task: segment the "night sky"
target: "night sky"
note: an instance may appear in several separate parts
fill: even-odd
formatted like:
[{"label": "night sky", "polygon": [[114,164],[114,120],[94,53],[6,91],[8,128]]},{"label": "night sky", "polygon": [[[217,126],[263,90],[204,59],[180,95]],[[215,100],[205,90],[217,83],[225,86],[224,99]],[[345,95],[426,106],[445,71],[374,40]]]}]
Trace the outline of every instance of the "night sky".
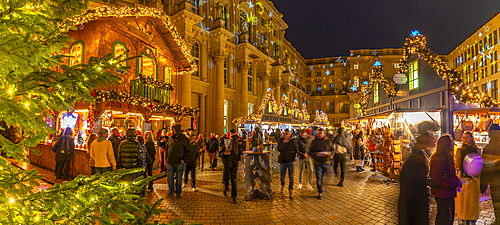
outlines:
[{"label": "night sky", "polygon": [[305,59],[349,55],[349,50],[364,49],[395,48],[402,48],[406,37],[410,36],[411,30],[419,30],[426,38],[428,48],[438,54],[446,55],[494,16],[495,12],[500,12],[500,0],[364,0],[272,0],[279,12],[283,14],[283,18],[289,27],[286,31],[285,36]]}]

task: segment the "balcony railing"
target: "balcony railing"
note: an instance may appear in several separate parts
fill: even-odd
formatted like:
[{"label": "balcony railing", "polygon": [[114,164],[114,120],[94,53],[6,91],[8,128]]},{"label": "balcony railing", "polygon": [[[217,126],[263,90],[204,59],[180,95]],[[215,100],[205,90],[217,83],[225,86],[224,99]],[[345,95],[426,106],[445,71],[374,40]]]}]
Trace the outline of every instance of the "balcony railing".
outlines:
[{"label": "balcony railing", "polygon": [[168,104],[170,104],[171,98],[171,91],[165,90],[142,82],[138,80],[131,80],[131,88],[130,93],[133,95],[141,96],[147,98],[152,101]]}]

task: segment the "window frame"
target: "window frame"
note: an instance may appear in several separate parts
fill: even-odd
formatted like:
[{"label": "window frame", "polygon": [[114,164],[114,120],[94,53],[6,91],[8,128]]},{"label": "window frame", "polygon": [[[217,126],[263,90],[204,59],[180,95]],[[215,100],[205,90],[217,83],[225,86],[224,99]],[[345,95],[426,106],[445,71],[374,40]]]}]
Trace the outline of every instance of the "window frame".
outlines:
[{"label": "window frame", "polygon": [[[197,65],[198,69],[197,71],[192,73],[193,76],[200,77],[200,68],[201,68],[199,63],[200,53],[200,46],[198,42],[194,41],[194,42],[191,48],[191,56],[192,56],[194,61]],[[196,50],[197,56],[193,55],[196,53],[194,52],[195,46],[197,46],[197,52]]]},{"label": "window frame", "polygon": [[379,83],[375,83],[373,90],[374,94],[374,104],[380,103],[379,102]]},{"label": "window frame", "polygon": [[140,74],[145,75],[143,72],[143,57],[147,57],[151,59],[155,65],[155,69],[154,74],[155,79],[158,80],[158,64],[155,59],[155,58],[145,53],[142,53],[142,52],[138,55],[141,56],[141,57],[137,59],[136,68],[136,74],[138,75]]},{"label": "window frame", "polygon": [[[112,44],[112,51],[113,57],[117,58],[116,54],[115,50],[116,52],[116,45],[120,45],[124,46],[124,47],[126,51],[124,56],[126,60],[129,56],[129,51],[126,45],[122,42],[118,40],[116,41]],[[125,61],[125,66],[128,66],[128,60]]]},{"label": "window frame", "polygon": [[[172,84],[172,80],[173,78],[172,73],[173,75],[172,67],[169,65],[165,65],[163,71],[163,82],[164,82]],[[169,82],[166,82],[168,81],[164,78],[168,75],[166,74],[167,68],[169,68],[170,72],[169,78]]]},{"label": "window frame", "polygon": [[[84,64],[84,62],[85,56],[84,58],[85,50],[85,43],[81,40],[77,40],[79,41],[76,41],[71,44],[68,52],[69,52],[70,57],[68,61],[68,65],[70,66],[74,66],[82,64]],[[73,57],[71,53],[72,48],[80,43],[82,45],[81,56],[81,62],[77,64],[74,64],[72,65],[71,61]]]},{"label": "window frame", "polygon": [[[419,59],[417,59],[409,63],[409,89],[410,91],[417,90],[418,90],[420,86],[419,85]],[[416,87],[415,85],[416,82]],[[416,66],[416,70],[415,68]]]}]

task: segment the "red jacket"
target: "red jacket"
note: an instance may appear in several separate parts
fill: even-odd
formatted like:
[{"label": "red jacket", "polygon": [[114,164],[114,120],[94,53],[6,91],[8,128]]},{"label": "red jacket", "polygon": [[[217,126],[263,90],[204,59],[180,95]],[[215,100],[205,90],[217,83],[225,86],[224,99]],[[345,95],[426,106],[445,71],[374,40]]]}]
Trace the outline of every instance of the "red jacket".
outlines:
[{"label": "red jacket", "polygon": [[459,185],[460,180],[455,174],[454,166],[454,162],[452,157],[448,158],[443,154],[436,154],[438,155],[433,155],[430,161],[430,175],[432,180],[436,183],[436,187],[432,187],[431,190],[432,195],[441,198],[452,198],[456,197],[456,189]]},{"label": "red jacket", "polygon": [[369,138],[367,142],[368,144],[370,152],[371,151],[376,151],[375,147]]}]

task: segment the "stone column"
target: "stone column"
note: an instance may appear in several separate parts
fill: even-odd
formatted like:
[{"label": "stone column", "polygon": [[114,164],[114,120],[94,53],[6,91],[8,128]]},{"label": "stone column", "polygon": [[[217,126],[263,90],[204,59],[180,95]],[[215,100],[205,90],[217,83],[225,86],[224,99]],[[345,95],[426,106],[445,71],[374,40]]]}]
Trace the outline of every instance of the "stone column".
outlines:
[{"label": "stone column", "polygon": [[275,87],[275,99],[277,104],[279,105],[281,102],[281,93],[280,88],[281,90],[281,86],[278,82]]},{"label": "stone column", "polygon": [[203,134],[205,138],[207,136],[206,121],[206,100],[205,102],[206,95],[204,94],[199,94],[200,102],[200,113],[198,125],[199,129],[199,133]]},{"label": "stone column", "polygon": [[219,136],[223,135],[224,131],[224,94],[225,90],[224,83],[224,60],[227,56],[226,52],[221,50],[217,50],[210,53],[211,56],[215,62],[216,67],[215,84],[215,124],[215,133],[219,135]]},{"label": "stone column", "polygon": [[180,105],[184,106],[191,107],[191,75],[189,74],[185,74],[183,75],[179,75],[180,85],[181,88],[179,88],[179,101]]},{"label": "stone column", "polygon": [[241,102],[238,103],[240,106],[239,116],[247,116],[248,112],[248,82],[247,75],[249,67],[249,63],[247,62],[240,62],[236,64],[241,81]]},{"label": "stone column", "polygon": [[267,90],[269,87],[269,75],[264,73],[265,74],[261,74],[260,77],[262,81],[262,95],[265,96],[267,92]]}]

